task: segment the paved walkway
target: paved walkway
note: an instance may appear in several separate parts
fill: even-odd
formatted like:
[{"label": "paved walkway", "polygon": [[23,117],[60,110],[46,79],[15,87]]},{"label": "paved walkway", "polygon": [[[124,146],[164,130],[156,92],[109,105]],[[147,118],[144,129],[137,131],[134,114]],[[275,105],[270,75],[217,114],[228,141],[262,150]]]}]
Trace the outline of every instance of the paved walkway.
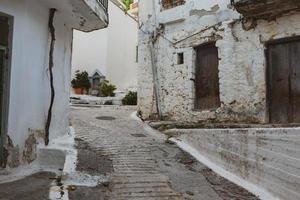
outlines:
[{"label": "paved walkway", "polygon": [[[87,185],[77,182],[77,186],[69,185],[55,174],[51,173],[41,172],[17,181],[9,183],[0,184],[0,200],[49,200],[50,186],[56,185],[55,191],[60,192],[61,199],[82,200],[168,200],[257,200],[257,198],[243,189],[219,176],[174,145],[166,142],[162,134],[155,134],[151,131],[145,129],[145,125],[141,122],[134,120],[130,116],[135,109],[134,107],[126,107],[106,106],[104,107],[95,108],[73,107],[71,110],[71,122],[76,131],[76,141],[78,152],[78,161],[76,169],[79,173],[92,175],[94,177],[110,177],[108,180],[104,178],[108,182],[103,182],[95,187],[87,187],[78,185]],[[63,191],[68,190],[68,195]]]},{"label": "paved walkway", "polygon": [[[95,191],[102,191],[95,196],[88,196],[93,193],[90,188],[78,188],[73,194],[69,194],[70,199],[91,199],[135,200],[139,199],[152,200],[174,199],[215,200],[243,199],[247,200],[258,199],[246,191],[220,177],[179,149],[174,145],[166,143],[162,138],[158,138],[144,129],[143,124],[131,118],[130,115],[135,109],[134,107],[121,107],[109,106],[107,107],[93,108],[73,107],[71,113],[71,122],[75,129],[79,151],[79,159],[78,170],[85,171],[96,171],[103,174],[111,175],[111,181],[105,185],[107,189],[101,189],[94,188]],[[83,153],[88,149],[95,153]],[[77,198],[79,194],[85,194],[81,198]],[[94,164],[90,164],[89,160],[93,160]]]}]

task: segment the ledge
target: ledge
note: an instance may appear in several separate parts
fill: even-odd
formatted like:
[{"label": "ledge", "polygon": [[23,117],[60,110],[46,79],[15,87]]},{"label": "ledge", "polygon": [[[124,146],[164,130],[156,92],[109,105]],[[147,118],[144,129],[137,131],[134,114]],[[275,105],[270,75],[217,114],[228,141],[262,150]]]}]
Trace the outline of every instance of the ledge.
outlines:
[{"label": "ledge", "polygon": [[237,11],[247,18],[252,18],[259,19],[272,20],[283,15],[288,14],[292,12],[296,12],[300,11],[300,2],[293,0],[232,0],[232,4],[236,9]]}]

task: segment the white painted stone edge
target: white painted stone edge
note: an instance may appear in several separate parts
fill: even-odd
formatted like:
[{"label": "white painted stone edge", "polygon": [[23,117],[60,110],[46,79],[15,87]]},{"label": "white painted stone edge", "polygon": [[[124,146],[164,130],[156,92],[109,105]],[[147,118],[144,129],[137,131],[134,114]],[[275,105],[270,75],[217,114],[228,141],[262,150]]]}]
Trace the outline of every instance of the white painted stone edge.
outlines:
[{"label": "white painted stone edge", "polygon": [[191,155],[199,161],[208,167],[216,173],[230,181],[240,186],[254,194],[263,200],[281,200],[277,197],[276,197],[272,194],[266,190],[260,187],[241,178],[230,172],[219,166],[203,155],[193,147],[187,143],[178,139],[174,138],[170,138],[169,140],[175,143],[180,148]]},{"label": "white painted stone edge", "polygon": [[130,116],[131,118],[135,120],[139,123],[142,124],[143,127],[146,132],[150,135],[160,140],[165,140],[163,141],[167,140],[168,137],[164,134],[163,134],[159,131],[153,128],[143,121],[138,117],[137,112],[133,112]]},{"label": "white painted stone edge", "polygon": [[[76,171],[76,167],[78,162],[78,152],[75,146],[75,129],[72,127],[70,127],[70,131],[68,136],[62,137],[57,139],[59,140],[55,140],[53,145],[51,145],[52,148],[59,149],[63,150],[66,154],[62,175],[63,190],[59,187],[55,185],[55,180],[49,190],[49,200],[55,200],[59,199],[62,200],[69,200],[68,186],[72,185],[76,186],[95,187],[101,183],[107,182],[109,178],[104,176],[91,176],[91,175]],[[61,191],[63,191],[65,195],[61,196]]]},{"label": "white painted stone edge", "polygon": [[[236,184],[240,186],[254,194],[263,200],[281,200],[277,197],[276,197],[272,194],[266,190],[260,187],[241,178],[230,172],[219,166],[203,155],[193,147],[187,143],[181,140],[174,138],[169,138],[169,141],[174,142],[179,148],[188,153],[200,162],[202,163],[219,175]],[[138,122],[143,124],[144,129],[153,136],[167,139],[167,136],[159,131],[151,127],[146,123],[145,123],[138,117],[137,112],[133,112],[130,117]]]}]

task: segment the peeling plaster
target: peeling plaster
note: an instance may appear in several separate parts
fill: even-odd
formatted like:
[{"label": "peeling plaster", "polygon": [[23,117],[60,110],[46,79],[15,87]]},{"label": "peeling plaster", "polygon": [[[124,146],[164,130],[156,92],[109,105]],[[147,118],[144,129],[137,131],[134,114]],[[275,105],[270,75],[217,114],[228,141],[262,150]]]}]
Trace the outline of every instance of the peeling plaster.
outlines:
[{"label": "peeling plaster", "polygon": [[33,162],[37,157],[37,141],[34,135],[35,134],[31,134],[27,139],[25,142],[25,145],[23,153],[23,158],[24,162],[28,163],[29,164]]},{"label": "peeling plaster", "polygon": [[190,11],[190,16],[196,15],[200,17],[202,17],[206,15],[211,15],[216,14],[216,13],[220,8],[218,4],[214,5],[216,6],[211,7],[211,10],[207,10],[203,9],[200,10],[194,9]]},{"label": "peeling plaster", "polygon": [[4,167],[8,167],[13,168],[18,167],[20,164],[19,158],[20,154],[20,150],[18,145],[14,146],[13,142],[9,136],[7,136],[7,141],[5,146],[4,147]]},{"label": "peeling plaster", "polygon": [[[147,46],[143,46],[151,41],[146,33],[156,30],[152,26],[155,22],[159,24],[161,17],[164,16],[164,31],[156,38],[155,47],[158,79],[159,81],[161,109],[165,119],[178,121],[195,122],[210,120],[217,122],[252,123],[267,123],[266,90],[266,83],[265,72],[266,66],[265,53],[265,42],[275,39],[289,37],[300,34],[299,29],[294,28],[299,26],[300,13],[279,18],[275,21],[270,22],[262,20],[255,21],[255,30],[251,21],[250,26],[240,20],[240,15],[232,8],[227,6],[231,2],[216,1],[198,4],[196,0],[189,3],[180,7],[161,12],[156,10],[156,16],[141,22],[143,25],[140,32],[139,59],[139,109],[144,119],[157,116],[155,98],[153,91],[153,82],[150,57]],[[200,112],[194,110],[194,96],[195,62],[195,52],[194,48],[208,42],[215,42],[219,52],[220,99],[223,104],[217,109]],[[199,11],[206,10],[213,12],[201,17],[190,16],[190,11]],[[185,63],[181,65],[177,65],[175,56],[177,52],[184,53]],[[178,11],[183,18],[181,22],[170,24],[167,21],[175,21]],[[192,7],[190,3],[194,2]]]}]

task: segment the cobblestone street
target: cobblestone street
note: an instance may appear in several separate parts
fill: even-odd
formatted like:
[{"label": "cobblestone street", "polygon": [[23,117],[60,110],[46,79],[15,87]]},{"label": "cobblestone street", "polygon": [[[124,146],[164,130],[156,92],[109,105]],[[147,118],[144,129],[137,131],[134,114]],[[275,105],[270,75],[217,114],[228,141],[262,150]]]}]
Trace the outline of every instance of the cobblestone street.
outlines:
[{"label": "cobblestone street", "polygon": [[[71,185],[69,178],[76,180],[76,176],[71,175],[67,179],[61,178],[60,174],[40,172],[16,181],[0,184],[0,200],[46,200],[50,199],[73,200],[160,200],[166,199],[171,200],[257,200],[258,198],[236,185],[219,176],[189,155],[181,150],[175,145],[166,141],[166,137],[161,133],[151,129],[141,121],[136,120],[132,117],[135,107],[105,106],[96,108],[82,107],[71,107],[71,123],[76,133],[76,147],[78,152],[76,169],[76,173],[94,177],[103,177],[94,186],[88,185],[85,179],[79,179]],[[49,191],[60,192],[61,198],[51,197]]]},{"label": "cobblestone street", "polygon": [[130,117],[131,114],[135,111],[135,107],[125,107],[108,106],[96,108],[78,107],[73,107],[71,113],[71,122],[76,132],[76,138],[79,158],[77,170],[86,172],[103,174],[111,177],[110,182],[94,188],[89,188],[79,187],[68,195],[70,199],[111,199],[115,200],[138,199],[156,200],[165,199],[183,199],[206,200],[230,200],[234,199],[239,200],[248,200],[257,199],[256,197],[232,183],[220,177],[172,144],[166,143],[164,137],[157,136],[151,131],[145,129],[144,124]]}]

